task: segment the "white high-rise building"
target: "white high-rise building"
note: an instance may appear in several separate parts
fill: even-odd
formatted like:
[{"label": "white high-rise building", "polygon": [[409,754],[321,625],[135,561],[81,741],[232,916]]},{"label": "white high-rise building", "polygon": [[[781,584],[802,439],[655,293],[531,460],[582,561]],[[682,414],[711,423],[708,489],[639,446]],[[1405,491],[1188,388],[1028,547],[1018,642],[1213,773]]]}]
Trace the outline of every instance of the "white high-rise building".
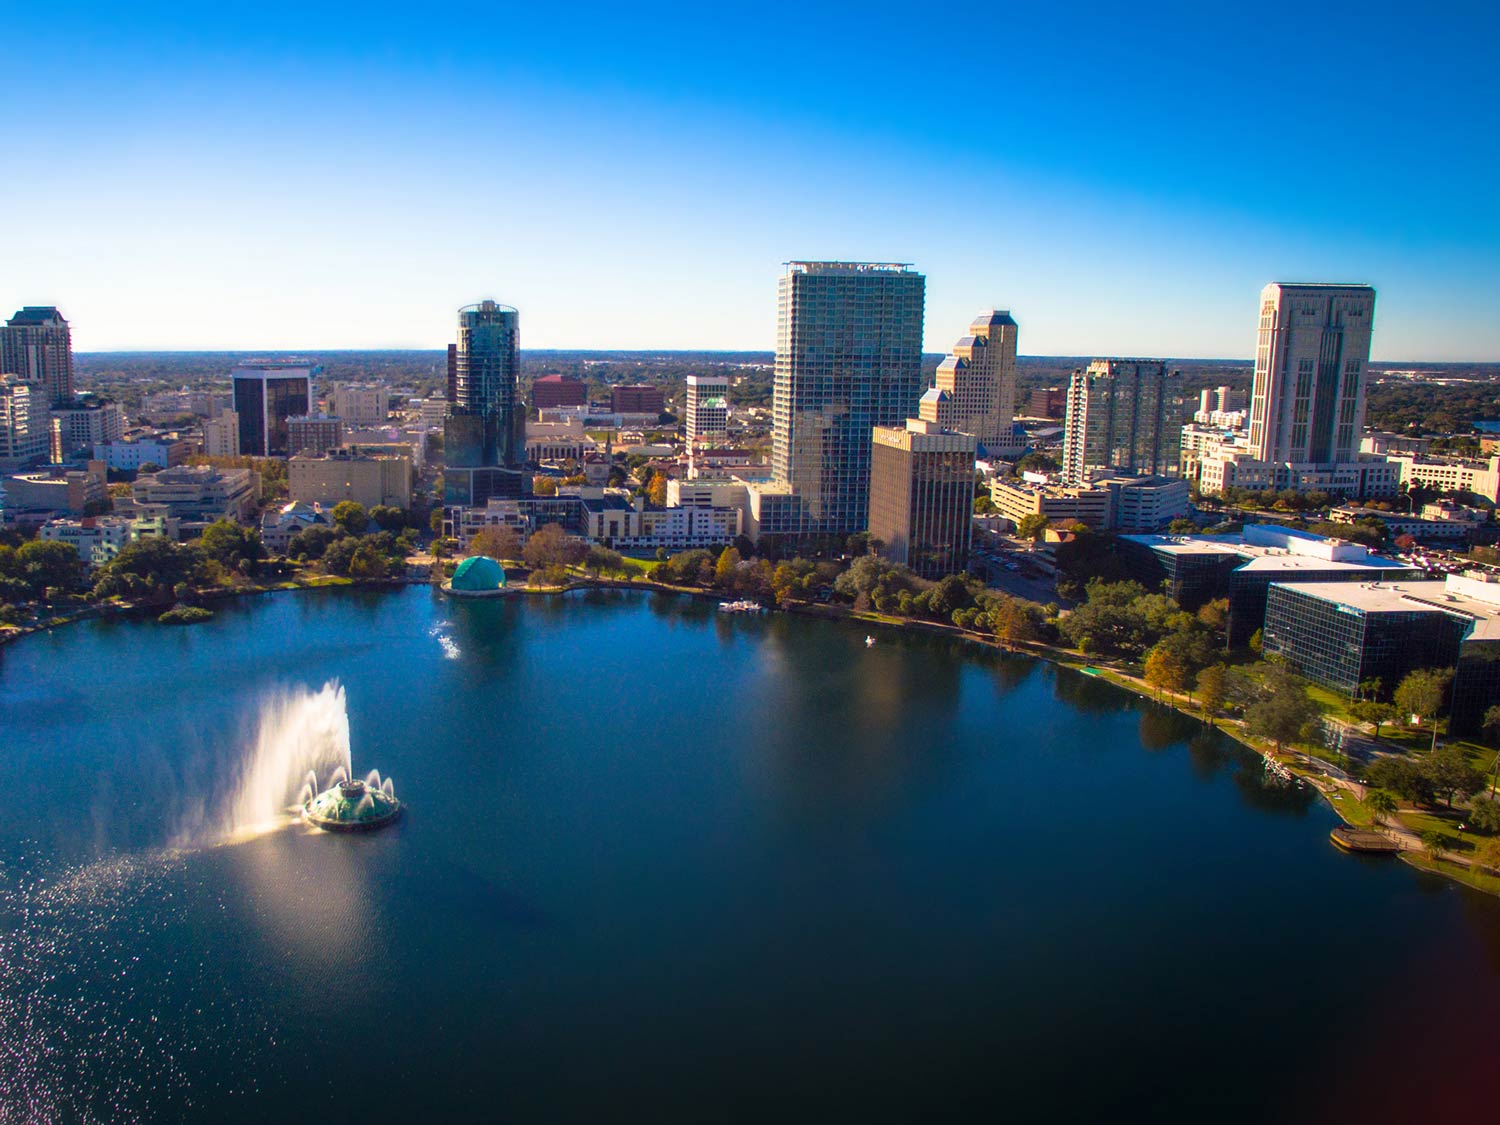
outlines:
[{"label": "white high-rise building", "polygon": [[1014,431],[1018,326],[1007,310],[990,310],[979,315],[970,325],[969,334],[961,338],[937,369],[934,387],[923,396],[919,409],[920,418],[954,431],[974,436],[987,457],[1015,457],[1024,451],[1024,440],[1017,440]]},{"label": "white high-rise building", "polygon": [[385,425],[390,411],[388,388],[382,385],[364,385],[339,382],[332,385],[328,397],[328,414],[339,417],[350,428],[371,428]]},{"label": "white high-rise building", "polygon": [[203,427],[205,455],[212,457],[240,457],[239,428],[239,416],[234,410],[225,410],[216,417],[205,422]]},{"label": "white high-rise building", "polygon": [[1365,383],[1370,351],[1375,295],[1373,288],[1361,285],[1273,283],[1263,288],[1251,408],[1249,446],[1258,461],[1319,465],[1354,461],[1357,457],[1365,413]]},{"label": "white high-rise building", "polygon": [[723,438],[727,434],[729,378],[722,375],[688,375],[686,381],[686,408],[685,429],[687,440],[690,445],[697,441]]},{"label": "white high-rise building", "polygon": [[50,422],[41,385],[13,376],[0,376],[0,464],[9,469],[21,467],[44,458],[49,450]]}]

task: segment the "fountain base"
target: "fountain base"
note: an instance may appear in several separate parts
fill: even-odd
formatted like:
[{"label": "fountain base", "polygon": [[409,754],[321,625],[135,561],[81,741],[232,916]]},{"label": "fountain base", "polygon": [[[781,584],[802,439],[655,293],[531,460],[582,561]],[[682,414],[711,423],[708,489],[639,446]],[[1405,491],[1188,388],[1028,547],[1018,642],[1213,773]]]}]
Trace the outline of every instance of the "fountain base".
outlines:
[{"label": "fountain base", "polygon": [[348,832],[369,831],[386,826],[398,818],[405,806],[392,795],[357,779],[345,781],[314,796],[303,806],[302,815],[307,822],[323,830]]}]

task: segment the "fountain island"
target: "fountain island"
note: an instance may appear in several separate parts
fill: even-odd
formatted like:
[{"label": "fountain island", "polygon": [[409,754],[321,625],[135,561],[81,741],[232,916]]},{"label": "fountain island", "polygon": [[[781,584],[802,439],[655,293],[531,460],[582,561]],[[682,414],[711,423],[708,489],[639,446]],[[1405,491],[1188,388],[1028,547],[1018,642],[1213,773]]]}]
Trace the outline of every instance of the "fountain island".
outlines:
[{"label": "fountain island", "polygon": [[305,801],[301,813],[308,823],[328,831],[368,831],[383,827],[399,817],[404,806],[395,796],[388,779],[383,786],[377,781],[346,778]]}]

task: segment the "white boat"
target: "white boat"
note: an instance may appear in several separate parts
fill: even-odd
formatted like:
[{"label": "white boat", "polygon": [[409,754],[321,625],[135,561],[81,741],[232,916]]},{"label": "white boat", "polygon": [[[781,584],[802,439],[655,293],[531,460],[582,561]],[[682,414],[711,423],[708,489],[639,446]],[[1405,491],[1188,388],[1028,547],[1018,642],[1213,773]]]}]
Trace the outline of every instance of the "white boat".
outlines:
[{"label": "white boat", "polygon": [[865,643],[866,647],[873,647],[876,642],[874,637],[868,634],[865,639]]}]

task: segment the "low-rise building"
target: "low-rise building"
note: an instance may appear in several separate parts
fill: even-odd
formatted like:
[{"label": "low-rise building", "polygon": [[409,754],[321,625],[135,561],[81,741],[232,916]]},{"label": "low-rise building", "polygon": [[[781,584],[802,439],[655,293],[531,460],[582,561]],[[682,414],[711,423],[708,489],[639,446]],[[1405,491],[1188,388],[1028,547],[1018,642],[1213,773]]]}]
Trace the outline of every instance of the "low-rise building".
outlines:
[{"label": "low-rise building", "polygon": [[195,467],[179,466],[151,474],[140,474],[133,485],[129,506],[138,509],[149,508],[188,524],[207,524],[222,518],[242,522],[247,519],[259,500],[260,475],[249,469],[223,469],[206,466]]},{"label": "low-rise building", "polygon": [[1219,494],[1231,489],[1262,491],[1268,490],[1321,491],[1353,498],[1370,499],[1396,496],[1401,478],[1398,465],[1383,455],[1361,455],[1356,461],[1309,464],[1261,461],[1244,445],[1237,443],[1210,453],[1198,453],[1196,460],[1199,488],[1204,494]]},{"label": "low-rise building", "polygon": [[97,444],[123,439],[126,427],[125,415],[118,404],[89,402],[53,409],[50,413],[50,450],[53,463],[62,463],[80,454],[90,453]]},{"label": "low-rise building", "polygon": [[1118,532],[1150,532],[1166,527],[1174,520],[1188,516],[1191,512],[1190,487],[1186,480],[1157,476],[1109,477],[1093,481],[1094,486],[1106,489],[1110,495],[1109,529]]},{"label": "low-rise building", "polygon": [[1264,621],[1267,591],[1274,582],[1364,582],[1410,578],[1422,575],[1422,570],[1372,553],[1362,545],[1273,525],[1248,523],[1240,533],[1225,535],[1121,535],[1116,546],[1131,576],[1151,591],[1164,590],[1189,612],[1212,600],[1226,597],[1229,602],[1228,642],[1231,647],[1245,645]]},{"label": "low-rise building", "polygon": [[556,524],[569,534],[582,539],[585,535],[585,513],[582,499],[578,495],[554,496],[491,497],[484,506],[450,507],[444,509],[444,535],[456,539],[466,547],[474,535],[484,529],[509,529],[523,538],[549,524]]},{"label": "low-rise building", "polygon": [[1418,488],[1446,492],[1471,493],[1494,503],[1500,503],[1500,454],[1482,458],[1447,457],[1415,453],[1395,452],[1386,456],[1399,473],[1399,484],[1408,490]]},{"label": "low-rise building", "polygon": [[320,505],[302,503],[293,501],[263,514],[260,525],[260,534],[262,545],[267,551],[277,554],[285,554],[293,537],[301,531],[317,526],[329,526],[331,521]]},{"label": "low-rise building", "polygon": [[655,417],[660,415],[664,408],[664,395],[661,387],[650,384],[619,384],[611,387],[611,412],[618,415],[645,415]]},{"label": "low-rise building", "polygon": [[1412,670],[1450,667],[1455,673],[1450,695],[1448,732],[1467,737],[1480,732],[1485,710],[1500,698],[1500,578],[1476,572],[1466,575],[1450,575],[1443,581],[1273,584],[1269,590],[1263,638],[1264,652],[1284,658],[1312,681],[1353,698],[1370,679],[1379,678],[1388,693]]},{"label": "low-rise building", "polygon": [[375,454],[339,448],[320,456],[298,455],[288,459],[288,498],[294,502],[330,508],[341,501],[351,500],[369,507],[387,505],[407,509],[411,505],[412,459],[407,455]]},{"label": "low-rise building", "polygon": [[292,455],[321,456],[344,445],[344,424],[341,417],[330,415],[297,415],[286,418],[287,438],[287,448]]},{"label": "low-rise building", "polygon": [[133,518],[120,516],[98,516],[75,519],[54,519],[42,524],[37,533],[39,539],[66,543],[75,548],[83,561],[91,567],[102,566],[115,558],[125,546],[140,539],[156,537],[175,537],[176,526],[160,517]]},{"label": "low-rise building", "polygon": [[530,421],[526,422],[526,460],[534,462],[575,460],[580,462],[586,453],[595,449],[595,442],[586,434],[581,417],[562,421],[544,422]]},{"label": "low-rise building", "polygon": [[344,382],[335,382],[328,390],[328,414],[342,419],[345,424],[354,428],[377,427],[385,425],[390,412],[389,399],[389,390],[384,384],[359,384]]},{"label": "low-rise building", "polygon": [[1067,525],[1078,523],[1103,531],[1110,525],[1112,496],[1109,490],[1100,486],[1073,486],[1055,485],[1039,479],[997,479],[991,481],[991,497],[998,513],[1017,525],[1028,516],[1039,513],[1051,522]]},{"label": "low-rise building", "polygon": [[1342,505],[1330,509],[1329,517],[1332,522],[1350,524],[1374,518],[1382,522],[1392,537],[1409,535],[1420,542],[1451,545],[1467,540],[1483,520],[1482,514],[1469,509],[1456,506],[1452,514],[1440,506],[1426,505],[1421,516],[1373,509],[1352,505]]},{"label": "low-rise building", "polygon": [[538,410],[559,407],[582,407],[587,405],[587,385],[583,380],[559,374],[547,374],[535,379],[532,387],[531,402]]},{"label": "low-rise building", "polygon": [[107,502],[106,466],[99,462],[91,462],[85,470],[46,470],[13,475],[0,482],[0,504],[7,522],[33,517],[45,518],[53,514],[82,515]]},{"label": "low-rise building", "polygon": [[133,473],[150,464],[162,469],[183,464],[195,451],[195,443],[173,434],[145,435],[96,444],[93,453],[95,459],[106,463],[110,470]]}]

